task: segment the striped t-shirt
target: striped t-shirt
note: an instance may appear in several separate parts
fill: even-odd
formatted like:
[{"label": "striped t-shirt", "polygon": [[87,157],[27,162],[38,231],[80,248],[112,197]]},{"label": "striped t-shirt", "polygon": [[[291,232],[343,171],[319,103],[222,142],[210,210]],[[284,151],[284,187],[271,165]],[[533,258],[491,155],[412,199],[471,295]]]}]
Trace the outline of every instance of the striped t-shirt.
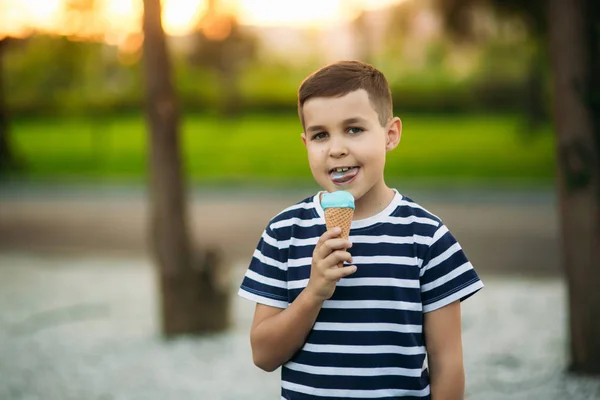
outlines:
[{"label": "striped t-shirt", "polygon": [[[460,246],[441,220],[411,200],[396,192],[393,200],[383,211],[372,217],[352,222],[349,238],[353,245],[349,251],[357,268],[355,273],[339,281],[332,297],[324,303],[303,347],[282,368],[282,399],[430,399],[430,392],[423,327],[423,314],[466,298],[484,286]],[[309,279],[313,251],[318,239],[325,231],[324,213],[317,194],[284,210],[273,218],[263,233],[239,291],[239,295],[256,302],[279,308],[287,308],[306,286]]]}]

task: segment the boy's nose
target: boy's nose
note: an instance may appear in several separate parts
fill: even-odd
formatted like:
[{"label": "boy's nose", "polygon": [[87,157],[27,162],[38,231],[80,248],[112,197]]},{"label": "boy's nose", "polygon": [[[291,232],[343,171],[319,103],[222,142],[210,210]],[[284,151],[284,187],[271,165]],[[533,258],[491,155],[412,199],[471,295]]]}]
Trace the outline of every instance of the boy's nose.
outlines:
[{"label": "boy's nose", "polygon": [[330,142],[330,147],[329,152],[330,156],[334,158],[338,158],[346,156],[348,154],[348,150],[343,140],[337,139],[332,139]]}]

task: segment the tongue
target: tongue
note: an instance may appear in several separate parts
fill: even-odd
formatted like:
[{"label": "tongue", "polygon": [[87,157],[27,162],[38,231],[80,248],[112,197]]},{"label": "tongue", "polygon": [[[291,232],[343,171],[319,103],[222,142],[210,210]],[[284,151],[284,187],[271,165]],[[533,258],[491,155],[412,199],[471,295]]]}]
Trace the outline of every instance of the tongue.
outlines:
[{"label": "tongue", "polygon": [[357,174],[358,170],[359,169],[355,167],[343,172],[333,172],[329,175],[334,183],[343,183],[348,181],[352,179]]}]

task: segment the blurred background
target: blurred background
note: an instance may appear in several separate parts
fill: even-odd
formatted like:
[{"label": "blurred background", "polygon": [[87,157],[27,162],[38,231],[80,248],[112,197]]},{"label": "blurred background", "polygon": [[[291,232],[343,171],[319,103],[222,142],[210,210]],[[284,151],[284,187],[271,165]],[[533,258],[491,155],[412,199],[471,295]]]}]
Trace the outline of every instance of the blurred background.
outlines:
[{"label": "blurred background", "polygon": [[248,334],[254,305],[236,297],[236,291],[264,227],[277,212],[319,190],[309,172],[296,109],[296,91],[303,78],[324,64],[341,59],[359,59],[375,65],[386,75],[392,88],[395,113],[404,121],[402,143],[387,159],[386,182],[441,217],[458,239],[488,287],[463,305],[467,399],[600,399],[600,380],[568,374],[566,290],[561,266],[555,186],[555,134],[552,122],[550,68],[544,10],[531,2],[416,0],[162,0],[162,23],[166,37],[171,80],[178,112],[183,204],[176,205],[190,256],[186,269],[200,271],[202,283],[194,283],[203,304],[178,314],[184,319],[220,322],[169,329],[165,299],[180,294],[164,283],[165,264],[153,236],[164,229],[152,219],[160,214],[160,192],[169,193],[173,186],[152,183],[152,149],[145,107],[151,101],[148,59],[144,60],[143,2],[139,0],[0,0],[0,399],[265,399],[279,396],[279,373],[266,374],[252,365]]}]

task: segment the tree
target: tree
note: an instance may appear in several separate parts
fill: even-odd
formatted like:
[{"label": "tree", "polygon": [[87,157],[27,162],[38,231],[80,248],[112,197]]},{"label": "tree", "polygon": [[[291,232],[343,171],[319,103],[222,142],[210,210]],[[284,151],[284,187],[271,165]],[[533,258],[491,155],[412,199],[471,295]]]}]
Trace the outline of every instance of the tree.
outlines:
[{"label": "tree", "polygon": [[171,70],[164,32],[162,27],[160,0],[144,0],[143,29],[144,33],[143,58],[146,93],[146,109],[150,139],[150,221],[151,245],[155,262],[158,267],[161,292],[162,329],[165,336],[223,330],[228,323],[228,292],[218,281],[218,260],[214,251],[205,251],[201,253],[194,251],[187,223],[186,190],[182,177],[182,161],[180,151],[178,106],[171,78]]},{"label": "tree", "polygon": [[450,30],[463,36],[471,35],[473,7],[487,7],[496,11],[500,17],[519,18],[528,29],[530,34],[550,49],[554,88],[553,103],[557,141],[557,181],[564,270],[568,283],[568,297],[570,344],[570,369],[574,372],[600,375],[600,275],[600,78],[598,74],[600,68],[600,5],[594,0],[437,0]]},{"label": "tree", "polygon": [[553,70],[555,123],[557,135],[558,191],[564,265],[568,283],[571,367],[572,371],[600,375],[600,121],[600,29],[600,7],[595,0],[548,0],[549,40]]},{"label": "tree", "polygon": [[4,56],[7,43],[9,39],[6,37],[1,39],[0,40],[0,172],[4,172],[13,168],[15,163],[14,155],[9,142],[9,131],[8,112],[5,100],[4,77]]}]

